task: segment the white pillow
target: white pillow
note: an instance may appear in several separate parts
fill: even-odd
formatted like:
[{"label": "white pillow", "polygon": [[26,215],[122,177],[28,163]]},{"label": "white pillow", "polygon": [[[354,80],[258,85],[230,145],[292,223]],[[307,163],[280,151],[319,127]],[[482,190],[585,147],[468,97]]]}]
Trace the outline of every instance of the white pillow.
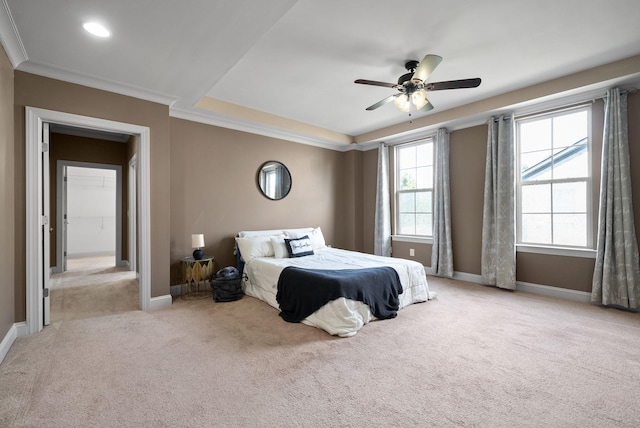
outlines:
[{"label": "white pillow", "polygon": [[280,230],[266,230],[246,231],[242,231],[238,232],[238,236],[241,237],[248,237],[267,236],[271,236],[282,235],[284,231]]},{"label": "white pillow", "polygon": [[284,236],[273,236],[269,238],[274,251],[275,258],[288,258],[288,251],[284,240]]},{"label": "white pillow", "polygon": [[287,238],[297,238],[301,237],[309,233],[314,229],[311,227],[306,227],[308,228],[287,229],[286,228],[283,232]]},{"label": "white pillow", "polygon": [[321,249],[326,247],[326,243],[320,227],[316,227],[318,228],[311,229],[285,230],[285,234],[287,238],[299,238],[306,235],[309,237],[313,250]]},{"label": "white pillow", "polygon": [[236,240],[240,253],[245,262],[257,257],[274,257],[274,250],[270,240],[271,236],[256,236],[254,237],[237,237]]},{"label": "white pillow", "polygon": [[311,244],[314,250],[321,249],[326,247],[326,243],[320,227],[318,227],[309,232],[308,235],[311,241]]}]

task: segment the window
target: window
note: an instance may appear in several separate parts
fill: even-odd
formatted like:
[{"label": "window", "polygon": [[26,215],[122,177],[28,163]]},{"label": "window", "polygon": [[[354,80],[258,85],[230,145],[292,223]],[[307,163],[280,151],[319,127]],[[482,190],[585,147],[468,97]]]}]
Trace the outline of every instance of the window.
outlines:
[{"label": "window", "polygon": [[582,107],[518,120],[516,128],[517,132],[517,240],[519,244],[566,247],[592,248],[591,178],[590,155],[591,146],[589,137],[590,121],[590,107]]},{"label": "window", "polygon": [[264,178],[264,186],[266,190],[266,195],[276,195],[276,185],[277,181],[276,172],[275,166],[268,169],[263,168]]},{"label": "window", "polygon": [[434,147],[432,139],[428,139],[415,143],[397,146],[395,151],[396,159],[396,234],[405,235],[423,236],[428,237],[432,236],[432,223],[433,219],[432,208],[433,180],[433,155]]}]

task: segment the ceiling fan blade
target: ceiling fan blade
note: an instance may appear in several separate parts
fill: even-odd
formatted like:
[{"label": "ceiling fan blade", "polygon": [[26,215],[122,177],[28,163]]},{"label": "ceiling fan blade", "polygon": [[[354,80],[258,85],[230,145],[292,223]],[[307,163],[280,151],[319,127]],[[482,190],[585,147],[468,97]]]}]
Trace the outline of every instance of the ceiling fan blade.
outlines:
[{"label": "ceiling fan blade", "polygon": [[481,78],[470,78],[472,79],[467,79],[447,81],[429,83],[425,85],[425,89],[429,91],[440,90],[453,89],[470,88],[474,88],[479,86],[481,82]]},{"label": "ceiling fan blade", "polygon": [[354,83],[370,85],[386,87],[391,88],[395,88],[399,85],[392,83],[390,83],[375,81],[363,79],[358,79],[354,81]]},{"label": "ceiling fan blade", "polygon": [[433,71],[439,64],[442,60],[442,57],[438,56],[439,55],[427,54],[423,59],[418,66],[415,71],[412,78],[421,80],[422,82],[426,81]]},{"label": "ceiling fan blade", "polygon": [[400,95],[401,94],[394,94],[366,108],[367,111],[371,111],[376,109],[392,101],[396,96]]},{"label": "ceiling fan blade", "polygon": [[435,109],[434,108],[433,104],[429,101],[428,100],[427,104],[418,110],[420,112],[427,112],[433,109]]}]

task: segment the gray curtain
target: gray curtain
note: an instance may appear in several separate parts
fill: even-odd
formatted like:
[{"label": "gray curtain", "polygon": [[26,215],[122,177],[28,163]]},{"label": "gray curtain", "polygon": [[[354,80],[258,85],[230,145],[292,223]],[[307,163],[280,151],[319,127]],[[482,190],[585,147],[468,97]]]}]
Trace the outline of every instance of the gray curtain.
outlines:
[{"label": "gray curtain", "polygon": [[503,288],[515,290],[516,286],[515,241],[515,161],[513,115],[496,118],[492,117],[488,124],[488,133],[485,178],[482,241],[481,268],[481,275],[483,283]]},{"label": "gray curtain", "polygon": [[640,272],[637,239],[634,224],[631,188],[627,116],[627,95],[616,88],[608,91],[605,100],[605,117],[602,154],[602,167],[596,260],[592,288],[592,302],[620,306],[626,308],[637,309],[640,299]]},{"label": "gray curtain", "polygon": [[374,255],[391,256],[391,232],[389,182],[389,164],[388,147],[384,144],[380,144],[378,151],[377,191],[376,196],[374,239]]},{"label": "gray curtain", "polygon": [[444,127],[438,130],[435,140],[434,184],[433,211],[433,241],[431,265],[433,274],[438,276],[453,277],[453,260],[451,236],[450,201],[449,158],[449,133]]}]

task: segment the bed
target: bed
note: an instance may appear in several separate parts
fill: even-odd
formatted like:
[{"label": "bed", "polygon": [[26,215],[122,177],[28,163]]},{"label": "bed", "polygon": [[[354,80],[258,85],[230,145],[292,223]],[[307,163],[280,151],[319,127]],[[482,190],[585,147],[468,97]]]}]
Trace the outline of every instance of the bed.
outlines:
[{"label": "bed", "polygon": [[[238,267],[242,273],[242,286],[245,294],[260,299],[276,309],[282,310],[278,301],[279,293],[279,281],[286,268],[288,273],[295,268],[307,270],[330,270],[335,271],[374,270],[381,267],[392,268],[396,272],[401,285],[401,290],[397,297],[397,310],[415,303],[424,302],[435,297],[435,293],[429,291],[424,265],[411,260],[378,256],[330,247],[326,245],[321,229],[317,228],[252,231],[240,231],[236,238],[236,247],[238,259]],[[354,336],[365,324],[375,319],[370,306],[361,301],[343,297],[339,297],[330,301],[299,322],[322,329],[333,335],[344,337]]]}]

